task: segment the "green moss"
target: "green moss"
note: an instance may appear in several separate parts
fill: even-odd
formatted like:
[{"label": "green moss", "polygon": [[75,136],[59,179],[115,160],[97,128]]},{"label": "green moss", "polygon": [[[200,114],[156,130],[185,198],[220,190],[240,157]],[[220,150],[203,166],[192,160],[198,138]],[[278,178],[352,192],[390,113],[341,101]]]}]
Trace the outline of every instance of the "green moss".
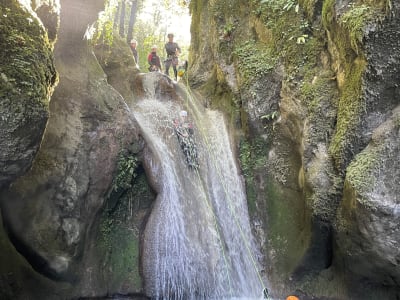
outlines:
[{"label": "green moss", "polygon": [[[323,32],[317,28],[312,28],[309,22],[304,16],[302,12],[302,7],[298,8],[297,4],[294,1],[288,0],[260,1],[252,0],[252,4],[254,8],[254,12],[271,33],[270,41],[266,44],[262,45],[263,52],[268,54],[267,64],[274,66],[277,61],[283,63],[289,76],[302,76],[314,67],[316,59],[324,45]],[[267,55],[262,55],[264,61]]]},{"label": "green moss", "polygon": [[364,29],[368,22],[381,19],[386,9],[387,1],[363,1],[356,5],[350,5],[348,10],[336,22],[334,9],[335,0],[326,0],[323,5],[323,15],[322,13],[324,27],[330,32],[329,36],[334,45],[335,60],[341,63],[338,74],[338,81],[340,92],[340,96],[338,104],[338,115],[336,131],[335,135],[332,140],[329,150],[334,159],[339,170],[343,171],[354,152],[352,147],[357,146],[357,132],[361,123],[362,115],[366,108],[365,100],[362,93],[362,81],[366,66],[366,62],[362,47],[362,42],[364,34]]},{"label": "green moss", "polygon": [[201,16],[199,12],[203,12],[203,0],[191,0],[189,6],[189,10],[192,17],[191,18],[191,33],[192,31],[191,40],[191,48],[194,49],[198,49],[200,46],[200,41],[201,35],[197,34],[193,34],[198,32],[199,28],[201,28],[200,23],[201,25]]},{"label": "green moss", "polygon": [[314,11],[316,6],[316,4],[318,0],[299,0],[299,2],[300,6],[304,9],[307,14],[309,20],[312,20],[314,15]]},{"label": "green moss", "polygon": [[[301,230],[296,222],[298,221],[292,215],[298,213],[297,206],[302,205],[301,201],[297,201],[289,195],[273,177],[276,175],[273,170],[266,167],[269,147],[269,141],[261,138],[257,138],[251,142],[244,140],[240,142],[239,155],[241,167],[246,181],[246,189],[249,212],[252,217],[256,215],[265,220],[265,226],[264,230],[268,233],[268,238],[265,247],[269,249],[274,249],[273,255],[275,271],[279,274],[281,278],[291,273],[304,249],[298,246],[305,243],[306,237],[299,234]],[[261,200],[260,187],[260,175],[266,192]],[[264,175],[266,170],[270,172],[269,176]]]},{"label": "green moss", "polygon": [[111,282],[111,286],[117,286],[122,283],[132,281],[135,287],[141,287],[142,284],[138,266],[139,266],[139,239],[130,232],[128,228],[121,227],[115,226],[115,231],[113,235],[113,242],[118,248],[117,252],[115,248],[111,253],[110,264],[112,267],[112,272],[113,274]]},{"label": "green moss", "polygon": [[380,165],[380,152],[382,151],[383,145],[375,147],[369,147],[364,151],[358,154],[355,158],[351,163],[347,169],[346,178],[346,184],[350,184],[353,188],[359,194],[363,194],[367,192],[373,188],[374,184],[374,173],[379,169]]},{"label": "green moss", "polygon": [[139,272],[139,239],[138,234],[129,227],[122,216],[120,211],[116,212],[109,212],[104,213],[100,226],[100,233],[99,246],[105,260],[104,260],[103,264],[108,266],[106,277],[108,277],[108,283],[112,290],[116,290],[127,281],[139,290],[142,284]]},{"label": "green moss", "polygon": [[240,111],[240,105],[236,97],[232,92],[228,84],[225,80],[225,77],[221,75],[222,71],[216,65],[210,78],[206,83],[201,89],[202,93],[207,96],[206,97],[211,99],[210,104],[212,109],[217,109],[223,111],[227,115],[231,122],[229,123],[234,124],[239,117]]},{"label": "green moss", "polygon": [[136,166],[133,180],[128,172],[127,177],[132,179],[128,188],[124,188],[122,193],[110,193],[106,206],[101,216],[98,236],[99,256],[103,257],[104,277],[110,286],[110,290],[120,290],[123,285],[132,286],[139,292],[142,287],[142,281],[139,270],[140,266],[139,248],[140,244],[139,232],[142,225],[146,210],[150,208],[154,200],[155,196],[148,183],[144,172],[141,166]]},{"label": "green moss", "polygon": [[323,25],[325,28],[329,28],[333,22],[335,17],[335,6],[336,0],[326,0],[323,2],[322,11],[322,21]]},{"label": "green moss", "polygon": [[48,111],[48,102],[50,93],[56,81],[56,73],[53,61],[52,51],[52,47],[44,30],[37,20],[19,6],[18,1],[11,1],[7,6],[0,6],[0,39],[3,45],[0,55],[0,94],[2,98],[0,105],[1,111],[12,111],[13,113],[9,115],[4,115],[3,118],[17,118],[23,122],[31,118],[41,117],[43,113],[43,109]]},{"label": "green moss", "polygon": [[268,147],[267,141],[261,138],[258,138],[251,142],[244,140],[241,141],[239,147],[239,156],[241,168],[246,181],[246,188],[247,198],[249,209],[250,214],[253,216],[256,210],[256,204],[257,196],[256,192],[258,183],[256,181],[255,175],[260,171],[264,169],[266,165],[267,155],[266,155]]},{"label": "green moss", "polygon": [[363,30],[367,22],[372,19],[373,15],[372,10],[369,6],[363,5],[352,5],[350,10],[346,11],[340,18],[339,21],[340,25],[348,31],[350,39],[350,43],[353,50],[357,53],[359,53],[359,49],[362,45],[363,36],[364,36]]},{"label": "green moss", "polygon": [[125,201],[121,201],[114,210],[106,210],[102,216],[99,229],[100,233],[98,243],[100,252],[103,259],[103,265],[107,267],[104,273],[111,290],[118,290],[126,282],[128,282],[139,290],[142,285],[141,278],[139,272],[139,237],[138,230],[131,222],[130,209],[129,202],[126,198]]},{"label": "green moss", "polygon": [[233,52],[236,57],[236,63],[241,76],[243,78],[244,84],[248,84],[252,81],[256,81],[273,70],[276,64],[276,57],[273,56],[270,49],[264,47],[260,44],[257,44],[253,41],[246,41],[235,48],[234,52]]},{"label": "green moss", "polygon": [[237,15],[236,13],[238,10],[240,6],[240,1],[238,0],[213,0],[208,2],[210,12],[213,14],[214,18],[219,19],[223,18],[226,14]]},{"label": "green moss", "polygon": [[361,117],[362,113],[365,109],[365,100],[361,94],[361,89],[362,77],[365,71],[366,63],[363,59],[358,59],[346,66],[344,84],[338,105],[338,117],[337,121],[336,132],[332,140],[329,150],[339,167],[343,167],[348,159],[346,155],[351,143],[355,142],[357,138],[357,130],[361,122]]}]

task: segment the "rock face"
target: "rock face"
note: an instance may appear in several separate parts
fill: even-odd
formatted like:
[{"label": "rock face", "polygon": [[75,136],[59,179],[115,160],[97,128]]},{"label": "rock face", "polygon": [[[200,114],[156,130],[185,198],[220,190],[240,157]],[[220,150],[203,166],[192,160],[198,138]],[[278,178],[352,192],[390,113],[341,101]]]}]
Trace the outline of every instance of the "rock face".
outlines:
[{"label": "rock face", "polygon": [[56,82],[56,73],[52,53],[52,46],[39,19],[23,8],[15,1],[6,1],[0,8],[1,17],[0,25],[1,57],[0,70],[0,109],[2,115],[0,119],[0,146],[1,150],[0,159],[0,187],[4,186],[25,172],[31,165],[32,161],[38,150],[47,121],[49,100]]},{"label": "rock face", "polygon": [[398,121],[399,91],[399,4],[385,1],[365,4],[330,1],[299,1],[299,5],[283,1],[254,1],[244,4],[239,1],[214,1],[206,6],[200,1],[191,1],[192,22],[191,83],[208,98],[206,104],[225,111],[231,118],[233,132],[238,133],[239,156],[246,181],[249,205],[262,249],[266,256],[266,269],[272,290],[280,297],[293,293],[342,299],[386,298],[393,299],[399,296],[399,216],[398,169],[399,125]]},{"label": "rock face", "polygon": [[[261,250],[265,257],[264,266],[272,296],[283,298],[289,293],[318,298],[343,299],[396,299],[400,298],[399,157],[400,115],[399,111],[400,45],[400,4],[396,1],[307,1],[261,1],[217,0],[213,1],[191,0],[190,5],[193,18],[189,81],[206,98],[204,105],[222,110],[231,120],[230,128],[237,141],[238,156],[246,182],[249,208]],[[138,264],[140,252],[140,233],[155,197],[141,165],[142,151],[145,146],[130,110],[130,104],[150,90],[157,96],[174,95],[173,88],[164,81],[142,82],[143,76],[137,74],[129,48],[118,40],[109,60],[98,61],[83,37],[88,24],[92,24],[103,7],[102,1],[62,0],[61,5],[61,21],[59,31],[53,1],[31,1],[41,21],[12,1],[2,2],[0,23],[1,59],[0,68],[0,147],[1,226],[0,231],[0,298],[11,299],[62,299],[140,293],[143,287]],[[52,93],[57,80],[51,52],[57,34],[54,54],[60,83]],[[99,58],[102,49],[95,48]]]},{"label": "rock face", "polygon": [[370,278],[375,281],[381,281],[387,286],[396,285],[400,282],[399,251],[400,242],[399,238],[400,232],[400,211],[398,179],[400,175],[398,154],[400,149],[399,141],[400,129],[399,119],[400,108],[398,107],[388,119],[374,130],[370,143],[362,152],[358,154],[348,167],[344,190],[344,197],[339,211],[338,224],[338,244],[344,258],[344,263],[357,275]]},{"label": "rock face", "polygon": [[[1,274],[9,275],[0,277],[1,297],[22,299],[28,295],[43,299],[67,299],[85,296],[101,296],[122,293],[136,293],[142,291],[138,267],[139,243],[138,229],[146,214],[146,201],[151,203],[152,195],[139,167],[139,156],[142,146],[132,113],[121,95],[107,81],[107,77],[83,36],[88,25],[94,23],[103,7],[102,1],[61,1],[61,21],[54,52],[59,82],[51,98],[49,119],[42,139],[43,130],[47,119],[47,99],[56,78],[50,49],[36,48],[30,50],[45,67],[26,69],[28,79],[40,84],[39,93],[34,95],[29,88],[22,91],[34,96],[39,108],[35,108],[31,100],[25,108],[21,103],[21,114],[11,112],[21,128],[17,128],[9,121],[7,126],[13,126],[1,140],[9,146],[2,154],[2,163],[11,170],[1,179],[9,181],[27,169],[41,141],[41,146],[30,170],[13,182],[10,188],[3,189],[0,196],[2,217],[9,238],[20,254],[14,252],[2,229],[0,233],[0,241],[5,250],[0,263]],[[2,72],[2,78],[8,85],[1,85],[10,96],[13,91],[20,91],[11,76]],[[37,42],[47,41],[43,30],[35,21],[31,25],[22,23],[24,28],[35,25],[38,36],[32,35],[28,39],[42,39]],[[119,200],[128,189],[130,197],[142,198],[139,206],[135,205],[135,214],[131,202]],[[125,45],[125,50],[120,56],[122,61],[131,58],[129,47]],[[118,179],[128,166],[131,170],[124,182]],[[136,71],[127,67],[124,72],[133,78]],[[25,116],[32,106],[38,111],[30,117]],[[131,205],[131,213],[126,215],[127,205]],[[12,45],[11,51],[19,50],[18,45]],[[38,79],[29,73],[38,71]],[[27,285],[22,284],[25,277],[29,278]],[[136,189],[131,188],[134,176]],[[19,160],[8,156],[16,154]],[[21,145],[30,146],[26,151]],[[12,131],[19,136],[11,136]]]}]

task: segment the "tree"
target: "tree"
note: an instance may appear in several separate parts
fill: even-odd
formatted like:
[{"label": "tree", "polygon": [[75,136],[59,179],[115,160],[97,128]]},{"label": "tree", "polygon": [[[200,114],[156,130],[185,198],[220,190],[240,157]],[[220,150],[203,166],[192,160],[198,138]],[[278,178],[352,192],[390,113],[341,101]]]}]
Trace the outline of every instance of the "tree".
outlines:
[{"label": "tree", "polygon": [[130,13],[128,30],[127,34],[127,38],[128,44],[131,39],[132,39],[133,35],[133,28],[135,24],[136,19],[137,7],[137,0],[133,0],[132,3]]},{"label": "tree", "polygon": [[126,7],[125,0],[122,0],[121,5],[120,19],[119,26],[119,35],[122,37],[126,36],[125,35],[125,11]]}]

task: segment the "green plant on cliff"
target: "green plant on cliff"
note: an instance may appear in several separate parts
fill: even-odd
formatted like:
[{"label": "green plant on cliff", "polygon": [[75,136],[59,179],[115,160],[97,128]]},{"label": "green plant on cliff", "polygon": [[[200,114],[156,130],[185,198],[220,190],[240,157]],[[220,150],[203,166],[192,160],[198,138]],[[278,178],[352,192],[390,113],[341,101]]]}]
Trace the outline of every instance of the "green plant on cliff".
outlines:
[{"label": "green plant on cliff", "polygon": [[117,165],[117,172],[116,176],[113,181],[111,192],[118,192],[122,190],[126,190],[132,187],[133,180],[137,175],[135,171],[138,165],[138,160],[136,156],[132,154],[125,154],[123,150],[119,155]]},{"label": "green plant on cliff", "polygon": [[240,72],[244,80],[244,83],[249,83],[249,81],[256,80],[272,71],[276,64],[276,59],[271,54],[268,48],[266,49],[261,45],[256,44],[254,41],[247,41],[240,45],[234,50],[234,54],[237,59],[237,65]]},{"label": "green plant on cliff", "polygon": [[228,22],[228,23],[224,25],[222,34],[223,38],[227,39],[230,38],[230,37],[235,29],[235,27],[234,23],[230,22]]},{"label": "green plant on cliff", "polygon": [[358,53],[359,49],[362,44],[363,37],[364,35],[363,31],[365,27],[367,22],[373,18],[373,14],[371,8],[363,4],[357,6],[351,3],[351,9],[349,10],[340,17],[339,22],[349,33],[351,46],[356,53]]},{"label": "green plant on cliff", "polygon": [[274,111],[270,113],[262,116],[259,118],[264,119],[268,121],[271,121],[277,119],[279,116],[279,111]]},{"label": "green plant on cliff", "polygon": [[[314,66],[317,56],[324,44],[322,37],[322,31],[317,28],[312,28],[309,21],[305,18],[300,7],[291,0],[272,0],[259,3],[258,0],[254,0],[250,3],[256,8],[256,15],[271,33],[269,43],[263,45],[264,49],[268,47],[270,56],[276,61],[282,62],[285,66],[288,74],[301,74],[306,72]],[[286,9],[294,7],[296,9]]]}]

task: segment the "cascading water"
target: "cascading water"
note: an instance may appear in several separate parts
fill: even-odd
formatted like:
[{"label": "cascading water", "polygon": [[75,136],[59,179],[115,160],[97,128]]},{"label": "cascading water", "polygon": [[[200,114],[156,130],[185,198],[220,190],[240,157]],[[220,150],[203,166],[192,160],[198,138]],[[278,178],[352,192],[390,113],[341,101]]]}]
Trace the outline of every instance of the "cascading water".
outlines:
[{"label": "cascading water", "polygon": [[[189,105],[184,105],[184,101],[158,100],[150,93],[150,98],[139,101],[133,109],[147,146],[145,153],[145,163],[148,175],[158,195],[145,229],[142,250],[142,263],[146,294],[157,299],[204,299],[261,298],[263,286],[259,273],[249,221],[244,186],[236,166],[229,138],[222,114],[196,106],[193,100]],[[184,156],[173,130],[173,120],[183,108],[189,111],[189,115],[194,122],[195,136],[200,166],[198,170],[188,168]]]}]

